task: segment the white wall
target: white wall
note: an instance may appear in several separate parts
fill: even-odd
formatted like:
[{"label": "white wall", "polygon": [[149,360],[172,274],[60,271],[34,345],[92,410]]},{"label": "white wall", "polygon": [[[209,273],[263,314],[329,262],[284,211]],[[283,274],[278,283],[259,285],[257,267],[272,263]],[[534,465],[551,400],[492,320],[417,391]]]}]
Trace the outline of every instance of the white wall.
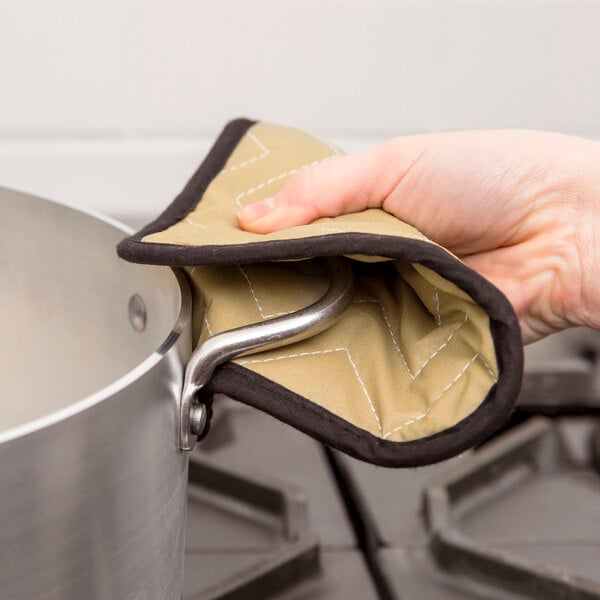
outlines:
[{"label": "white wall", "polygon": [[543,128],[600,138],[600,0],[255,0],[105,0],[98,2],[79,0],[0,0],[0,183],[78,205],[122,216],[157,213],[184,184],[227,119],[242,115],[301,126],[327,137],[349,150],[360,149],[384,138],[403,133],[475,127],[520,127]]}]

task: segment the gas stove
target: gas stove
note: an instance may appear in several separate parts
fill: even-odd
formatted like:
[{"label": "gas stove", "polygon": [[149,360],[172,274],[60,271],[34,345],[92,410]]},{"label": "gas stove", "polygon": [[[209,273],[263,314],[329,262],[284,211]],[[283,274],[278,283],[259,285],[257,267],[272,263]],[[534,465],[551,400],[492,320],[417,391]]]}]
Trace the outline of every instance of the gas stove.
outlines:
[{"label": "gas stove", "polygon": [[585,330],[569,330],[526,349],[526,379],[516,412],[503,431],[481,446],[444,463],[408,471],[377,468],[324,448],[313,440],[270,417],[218,397],[210,436],[191,455],[184,600],[250,599],[337,599],[452,600],[522,598],[600,599],[600,419],[600,369],[596,368],[600,334]]}]

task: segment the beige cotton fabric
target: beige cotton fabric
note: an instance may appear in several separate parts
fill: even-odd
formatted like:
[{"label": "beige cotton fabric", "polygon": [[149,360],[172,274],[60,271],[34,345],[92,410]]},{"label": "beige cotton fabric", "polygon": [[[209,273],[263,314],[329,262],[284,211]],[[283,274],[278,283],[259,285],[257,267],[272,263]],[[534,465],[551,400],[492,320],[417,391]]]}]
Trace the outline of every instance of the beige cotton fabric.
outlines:
[{"label": "beige cotton fabric", "polygon": [[[301,342],[234,361],[277,383],[377,437],[390,441],[412,441],[453,427],[479,407],[498,378],[498,369],[488,316],[484,310],[452,282],[420,264],[361,255],[350,257],[355,273],[355,299],[340,321],[327,331]],[[293,240],[359,233],[429,241],[417,229],[378,209],[316,221],[312,224],[264,235],[240,231],[234,214],[242,206],[274,194],[295,173],[309,165],[335,158],[341,151],[308,133],[259,121],[248,129],[225,165],[209,185],[197,206],[179,221],[161,231],[144,236],[142,242],[187,246],[227,246],[279,240]],[[317,299],[327,288],[327,278],[318,259],[231,266],[195,266],[187,269],[194,290],[194,339],[201,344],[209,335],[297,310]]]}]

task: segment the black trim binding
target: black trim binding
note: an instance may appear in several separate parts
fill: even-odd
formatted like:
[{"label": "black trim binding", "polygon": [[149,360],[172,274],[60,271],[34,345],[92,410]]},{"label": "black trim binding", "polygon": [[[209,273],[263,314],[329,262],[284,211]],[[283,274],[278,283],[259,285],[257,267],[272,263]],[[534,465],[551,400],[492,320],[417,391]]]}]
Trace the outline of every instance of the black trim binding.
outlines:
[{"label": "black trim binding", "polygon": [[140,244],[144,247],[150,245],[140,242],[147,235],[159,232],[175,224],[183,219],[197,206],[208,186],[214,178],[222,169],[227,161],[246,132],[257,121],[241,118],[229,122],[219,136],[205,159],[180,193],[159,217],[132,236],[119,243],[117,250],[119,256],[131,262],[138,262],[146,264],[167,264],[165,263],[154,263],[151,252],[145,255],[145,259],[136,260],[129,254],[140,255],[135,249],[136,244]]},{"label": "black trim binding", "polygon": [[218,369],[207,391],[226,393],[239,401],[264,411],[330,446],[362,460],[388,467],[416,467],[447,459],[485,440],[507,420],[522,384],[523,354],[519,325],[515,313],[505,296],[490,283],[442,248],[426,241],[389,236],[359,233],[335,234],[291,240],[281,240],[222,246],[206,246],[194,247],[170,244],[141,242],[144,236],[164,230],[180,221],[197,206],[210,182],[223,167],[245,133],[256,122],[246,119],[237,119],[227,125],[204,161],[172,204],[153,222],[134,235],[122,241],[118,247],[119,256],[132,262],[176,266],[244,264],[277,260],[356,254],[379,256],[419,263],[439,273],[469,294],[488,314],[499,370],[499,379],[480,406],[470,415],[452,427],[429,437],[407,442],[394,442],[381,439],[355,426],[322,407],[262,376],[234,363],[227,363]]},{"label": "black trim binding", "polygon": [[513,311],[506,299],[490,317],[490,323],[499,369],[499,379],[476,410],[454,426],[431,436],[408,442],[394,442],[381,439],[364,430],[359,428],[311,401],[256,373],[234,363],[227,363],[218,369],[211,383],[211,391],[224,393],[239,401],[259,409],[302,431],[323,443],[364,461],[387,467],[418,467],[448,459],[484,441],[503,425],[510,415],[521,386],[523,355],[519,326]]}]

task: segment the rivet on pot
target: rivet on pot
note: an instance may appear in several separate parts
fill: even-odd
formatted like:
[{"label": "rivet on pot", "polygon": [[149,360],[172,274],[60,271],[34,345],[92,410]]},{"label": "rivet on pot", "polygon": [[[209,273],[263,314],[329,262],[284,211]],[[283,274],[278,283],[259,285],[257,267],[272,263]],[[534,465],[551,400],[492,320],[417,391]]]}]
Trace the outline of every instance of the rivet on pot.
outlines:
[{"label": "rivet on pot", "polygon": [[203,433],[207,423],[207,413],[205,405],[196,403],[191,407],[190,412],[190,429],[193,434],[199,437]]},{"label": "rivet on pot", "polygon": [[145,305],[142,299],[139,295],[135,294],[129,299],[128,310],[130,323],[135,331],[141,332],[145,329],[147,318],[147,314]]}]

